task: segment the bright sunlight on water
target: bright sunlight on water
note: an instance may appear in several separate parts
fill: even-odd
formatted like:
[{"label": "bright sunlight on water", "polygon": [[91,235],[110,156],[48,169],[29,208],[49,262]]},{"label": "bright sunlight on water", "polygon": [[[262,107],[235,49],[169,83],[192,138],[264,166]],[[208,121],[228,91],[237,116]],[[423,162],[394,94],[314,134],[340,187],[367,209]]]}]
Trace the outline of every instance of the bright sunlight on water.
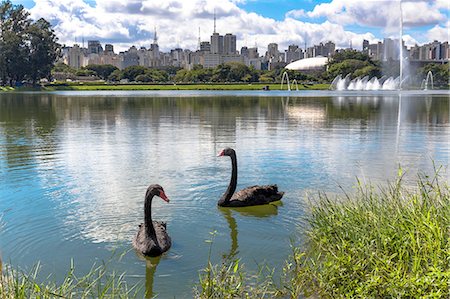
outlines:
[{"label": "bright sunlight on water", "polygon": [[[399,95],[368,94],[336,96],[318,93],[311,96],[261,96],[249,94],[236,95],[224,93],[191,95],[180,92],[155,93],[147,92],[108,92],[104,93],[63,92],[59,93],[0,93],[0,251],[3,260],[26,271],[40,260],[43,280],[50,274],[57,282],[68,270],[72,258],[79,273],[86,273],[93,264],[111,260],[111,268],[126,273],[127,282],[140,284],[162,297],[190,298],[200,270],[205,267],[208,257],[210,232],[218,231],[212,246],[212,261],[219,263],[223,256],[233,254],[242,259],[247,268],[256,270],[259,265],[267,264],[280,270],[290,251],[291,238],[296,243],[301,243],[302,219],[307,210],[307,197],[323,190],[332,194],[341,192],[339,186],[351,193],[357,177],[364,181],[380,185],[395,178],[399,164],[407,173],[407,178],[414,179],[418,171],[433,173],[433,164],[448,167],[450,155],[449,95]],[[156,197],[153,201],[153,219],[166,221],[173,244],[169,252],[160,259],[145,261],[138,257],[132,248],[131,241],[143,219],[144,196],[147,186],[153,183],[161,184],[172,201],[168,204]],[[219,209],[216,204],[229,182],[231,169],[229,157],[215,157],[226,145],[236,149],[239,169],[238,189],[255,184],[276,184],[286,194],[278,206],[238,209]]]}]

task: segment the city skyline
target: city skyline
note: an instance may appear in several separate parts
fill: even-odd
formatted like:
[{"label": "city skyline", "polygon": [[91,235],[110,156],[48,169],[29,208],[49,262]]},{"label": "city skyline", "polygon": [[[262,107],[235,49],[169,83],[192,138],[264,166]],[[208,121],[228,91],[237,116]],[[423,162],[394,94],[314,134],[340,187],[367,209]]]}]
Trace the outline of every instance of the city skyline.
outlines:
[{"label": "city skyline", "polygon": [[[155,26],[158,32],[158,40],[161,50],[166,51],[174,48],[197,49],[199,39],[207,42],[213,31],[213,15],[217,15],[216,31],[223,35],[230,33],[237,34],[237,48],[258,46],[263,53],[269,43],[278,43],[281,48],[287,48],[289,44],[311,45],[330,40],[335,42],[337,48],[345,48],[351,44],[356,48],[360,48],[364,39],[373,43],[381,40],[385,37],[398,38],[399,12],[400,8],[399,1],[363,1],[344,0],[322,1],[301,1],[285,0],[277,1],[225,0],[221,1],[203,0],[182,1],[178,0],[154,1],[127,1],[125,5],[120,1],[88,0],[65,0],[61,1],[49,0],[25,0],[11,2],[15,4],[21,4],[30,11],[32,18],[43,17],[51,22],[61,44],[72,45],[76,43],[81,44],[83,40],[99,40],[103,43],[113,43],[118,52],[125,50],[133,45],[149,47],[153,39]],[[449,2],[444,0],[428,1],[402,0],[404,27],[403,38],[407,46],[427,43],[433,40],[449,40]]]}]

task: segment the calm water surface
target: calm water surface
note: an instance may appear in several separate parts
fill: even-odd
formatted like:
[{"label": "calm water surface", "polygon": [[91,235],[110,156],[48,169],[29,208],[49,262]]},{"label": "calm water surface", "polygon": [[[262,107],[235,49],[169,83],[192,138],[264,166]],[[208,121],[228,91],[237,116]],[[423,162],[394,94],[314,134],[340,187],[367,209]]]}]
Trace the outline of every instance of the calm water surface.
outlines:
[{"label": "calm water surface", "polygon": [[[337,194],[339,185],[351,192],[356,177],[377,184],[395,178],[399,164],[409,173],[408,178],[413,179],[418,170],[432,172],[434,163],[448,167],[450,156],[449,94],[431,95],[364,94],[335,96],[327,93],[315,93],[304,96],[261,96],[257,94],[147,93],[124,92],[82,93],[47,93],[0,94],[0,251],[2,259],[26,270],[41,261],[43,280],[50,272],[57,281],[66,273],[73,258],[79,274],[86,273],[94,263],[111,260],[111,268],[125,273],[129,282],[139,282],[162,297],[192,298],[192,286],[198,279],[198,271],[206,266],[211,232],[218,231],[212,246],[213,262],[220,262],[223,256],[233,254],[241,258],[250,270],[264,263],[279,269],[290,252],[290,238],[301,241],[301,220],[307,211],[306,202],[308,195],[323,191]],[[145,190],[150,183],[161,183],[171,200],[170,205],[156,198],[153,202],[153,218],[166,221],[173,245],[169,252],[160,259],[148,261],[139,258],[131,248],[131,241],[143,219],[143,206]],[[215,157],[224,146],[235,147],[238,156],[239,174],[238,189],[254,184],[276,183],[286,193],[281,205],[246,209],[219,209],[215,204],[228,185],[231,169],[230,159]],[[449,170],[442,175],[449,181]],[[125,252],[121,260],[116,256]]]}]

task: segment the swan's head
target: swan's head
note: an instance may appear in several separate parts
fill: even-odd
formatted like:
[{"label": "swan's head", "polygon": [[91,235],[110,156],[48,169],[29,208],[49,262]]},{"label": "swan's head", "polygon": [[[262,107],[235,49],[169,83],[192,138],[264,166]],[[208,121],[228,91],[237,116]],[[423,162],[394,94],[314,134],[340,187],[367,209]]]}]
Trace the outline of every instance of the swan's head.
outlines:
[{"label": "swan's head", "polygon": [[234,154],[235,154],[235,153],[234,149],[230,148],[231,147],[227,147],[223,149],[219,152],[218,156],[230,156]]},{"label": "swan's head", "polygon": [[164,200],[164,201],[169,202],[169,198],[166,195],[162,187],[163,186],[161,186],[157,184],[152,184],[154,185],[150,185],[147,190],[147,196],[151,195],[153,196],[157,196]]}]

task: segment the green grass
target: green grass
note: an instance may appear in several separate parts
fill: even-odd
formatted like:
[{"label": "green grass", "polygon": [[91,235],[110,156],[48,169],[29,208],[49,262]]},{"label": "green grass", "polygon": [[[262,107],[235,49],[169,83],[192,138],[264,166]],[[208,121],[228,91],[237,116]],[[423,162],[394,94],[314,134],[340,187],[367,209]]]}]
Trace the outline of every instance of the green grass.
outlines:
[{"label": "green grass", "polygon": [[[261,90],[268,85],[270,90],[280,90],[281,84],[263,84],[259,83],[253,84],[183,84],[107,84],[96,84],[92,83],[86,84],[72,84],[48,85],[43,88],[46,90]],[[299,84],[299,90],[319,90],[328,89],[329,85],[327,84],[321,84],[307,85]],[[282,89],[287,90],[286,85]]]},{"label": "green grass", "polygon": [[273,282],[273,270],[266,267],[261,267],[257,273],[249,273],[245,270],[245,266],[241,263],[240,259],[230,256],[224,257],[222,263],[215,265],[211,263],[211,256],[213,241],[217,232],[211,232],[211,239],[206,241],[210,246],[207,265],[199,274],[199,280],[194,289],[194,297],[201,299],[208,299],[212,298],[219,299],[246,298],[275,298],[279,293]]},{"label": "green grass", "polygon": [[[84,82],[80,83],[74,82],[66,83],[50,84],[40,87],[19,87],[15,88],[9,87],[0,87],[0,91],[46,91],[69,90],[83,91],[108,90],[261,90],[268,85],[270,90],[280,90],[281,84],[267,84],[261,83],[247,84],[243,83],[229,84],[215,84],[211,83],[199,84],[106,84],[95,82]],[[298,90],[326,90],[329,88],[329,84],[298,84]],[[285,83],[282,89],[287,90]],[[292,85],[293,91],[295,89]]]},{"label": "green grass", "polygon": [[124,274],[118,274],[114,272],[107,272],[107,265],[93,266],[89,272],[83,276],[77,276],[72,261],[70,269],[64,278],[63,282],[59,284],[52,282],[50,277],[46,282],[37,281],[40,265],[36,265],[31,271],[27,272],[18,271],[8,266],[4,267],[6,269],[2,274],[0,270],[0,299],[17,299],[40,298],[44,299],[59,298],[137,298],[139,291],[139,285],[130,288],[124,280]]},{"label": "green grass", "polygon": [[308,294],[315,294],[322,298],[340,298],[344,297],[357,298],[450,298],[450,190],[448,184],[439,181],[437,173],[434,177],[419,176],[415,190],[404,187],[401,174],[397,181],[375,192],[375,188],[359,184],[357,194],[340,199],[332,200],[323,194],[312,206],[312,210],[308,219],[309,227],[307,234],[307,247],[303,250],[295,249],[293,257],[290,285],[301,289]]}]

